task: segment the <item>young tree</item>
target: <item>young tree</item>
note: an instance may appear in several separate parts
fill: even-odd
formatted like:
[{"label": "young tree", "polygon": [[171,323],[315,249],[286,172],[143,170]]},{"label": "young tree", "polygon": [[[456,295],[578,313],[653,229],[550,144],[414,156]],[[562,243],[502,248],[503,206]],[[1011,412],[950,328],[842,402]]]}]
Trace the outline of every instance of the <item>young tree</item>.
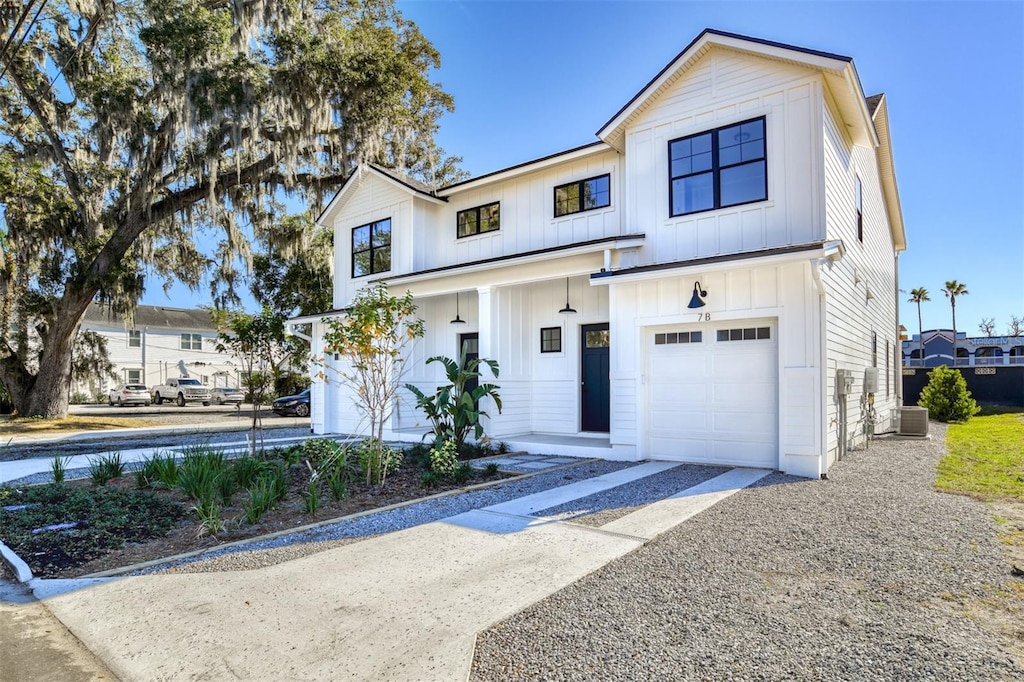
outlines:
[{"label": "young tree", "polygon": [[1007,328],[1007,335],[1009,336],[1018,337],[1024,335],[1024,318],[1012,315]]},{"label": "young tree", "polygon": [[995,324],[994,318],[983,318],[981,322],[978,326],[980,331],[987,337],[992,337],[994,334],[996,325]]},{"label": "young tree", "polygon": [[922,341],[923,331],[921,311],[921,303],[923,302],[930,301],[929,293],[926,288],[921,287],[919,288],[910,289],[911,296],[908,300],[908,302],[916,303],[919,323],[919,341]]},{"label": "young tree", "polygon": [[956,361],[957,345],[956,304],[957,297],[964,296],[969,294],[965,284],[954,280],[946,282],[942,292],[950,301],[952,313],[953,339],[953,348],[954,366]]},{"label": "young tree", "polygon": [[324,377],[329,381],[336,378],[355,393],[356,404],[368,424],[369,440],[367,444],[370,460],[367,470],[368,483],[383,483],[388,472],[383,435],[384,426],[393,413],[396,397],[401,386],[409,351],[413,343],[424,335],[424,321],[416,317],[416,308],[410,291],[401,297],[392,296],[384,282],[378,282],[359,291],[343,318],[326,318],[324,354],[339,354],[342,365],[334,366],[323,358],[317,360],[330,373]]},{"label": "young tree", "polygon": [[962,371],[942,365],[928,373],[929,383],[922,389],[918,404],[929,410],[929,418],[944,422],[964,422],[981,411],[967,387]]},{"label": "young tree", "polygon": [[[52,0],[24,23],[17,3],[0,6],[0,28],[9,39],[0,53],[0,205],[5,223],[0,235],[0,379],[22,415],[60,416],[66,413],[74,333],[87,307],[95,298],[130,318],[148,272],[195,287],[209,277],[218,308],[233,303],[240,271],[250,256],[251,235],[264,233],[282,213],[281,202],[290,195],[317,209],[361,161],[375,161],[432,182],[455,167],[431,141],[441,114],[452,108],[452,99],[428,78],[430,69],[439,66],[439,54],[389,0],[277,0],[273,2],[212,2],[200,0],[130,0],[91,2]],[[199,250],[202,234],[223,235],[210,254]],[[12,331],[37,330],[41,341],[35,349]]]},{"label": "young tree", "polygon": [[242,362],[242,377],[253,407],[252,432],[250,451],[255,454],[257,436],[263,448],[262,417],[261,408],[266,402],[267,392],[292,355],[288,346],[290,337],[285,338],[283,318],[275,314],[268,308],[264,308],[258,315],[252,315],[240,312],[230,313],[219,311],[213,312],[218,331],[217,351],[230,352]]}]

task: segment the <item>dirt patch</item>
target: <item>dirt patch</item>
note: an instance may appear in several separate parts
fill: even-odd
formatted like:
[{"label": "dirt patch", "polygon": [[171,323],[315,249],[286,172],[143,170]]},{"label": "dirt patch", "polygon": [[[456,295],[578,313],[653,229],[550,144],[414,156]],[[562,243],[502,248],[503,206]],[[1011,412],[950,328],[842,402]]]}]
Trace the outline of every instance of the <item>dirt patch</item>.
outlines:
[{"label": "dirt patch", "polygon": [[[196,551],[214,549],[225,544],[317,523],[361,512],[434,495],[441,492],[463,488],[466,484],[445,483],[434,488],[424,488],[421,483],[422,469],[408,461],[381,486],[371,486],[362,481],[352,482],[347,498],[336,502],[326,489],[321,493],[321,506],[315,514],[308,513],[299,492],[304,489],[308,479],[302,467],[293,467],[291,489],[286,499],[264,515],[258,524],[248,524],[244,520],[245,491],[235,492],[231,504],[222,508],[221,515],[227,529],[213,537],[203,534],[195,512],[191,511],[165,536],[143,542],[126,544],[122,549],[111,552],[83,564],[38,566],[33,564],[33,557],[22,556],[37,577],[56,578],[72,578],[115,569]],[[158,490],[156,494],[182,502],[188,510],[193,504],[177,491]],[[108,483],[116,487],[131,488],[136,485],[130,476]],[[508,477],[503,474],[489,476],[480,473],[469,484]],[[66,485],[87,486],[86,481],[74,481]]]}]

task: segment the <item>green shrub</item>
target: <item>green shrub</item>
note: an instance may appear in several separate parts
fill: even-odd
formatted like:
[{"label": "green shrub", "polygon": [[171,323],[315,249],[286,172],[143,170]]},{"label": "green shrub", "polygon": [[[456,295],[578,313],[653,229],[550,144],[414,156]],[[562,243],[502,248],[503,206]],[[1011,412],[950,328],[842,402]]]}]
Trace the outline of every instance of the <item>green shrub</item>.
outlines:
[{"label": "green shrub", "polygon": [[272,509],[276,503],[276,494],[272,480],[268,477],[261,477],[255,481],[247,491],[249,497],[244,505],[243,511],[246,521],[250,524],[257,524],[266,512]]},{"label": "green shrub", "polygon": [[268,468],[268,463],[258,457],[246,455],[234,461],[232,468],[235,480],[238,486],[244,489],[248,489],[259,476]]},{"label": "green shrub", "polygon": [[456,447],[456,443],[452,440],[447,440],[439,447],[435,447],[430,451],[429,462],[429,469],[440,477],[447,478],[453,476],[459,465]]},{"label": "green shrub", "polygon": [[226,506],[230,506],[236,487],[236,479],[233,472],[228,470],[221,471],[216,480],[216,488],[221,500],[222,504]]},{"label": "green shrub", "polygon": [[196,513],[200,522],[196,537],[201,537],[208,536],[215,537],[224,530],[224,523],[221,517],[221,506],[216,499],[209,498],[200,501],[192,508]]},{"label": "green shrub", "polygon": [[475,473],[473,468],[467,463],[461,463],[456,469],[450,478],[457,484],[463,484],[473,479]]},{"label": "green shrub", "polygon": [[314,476],[308,482],[306,487],[301,494],[303,499],[306,512],[312,515],[316,514],[320,506],[320,499],[321,495],[318,477]]},{"label": "green shrub", "polygon": [[219,479],[230,476],[223,453],[206,448],[187,450],[185,456],[178,469],[177,476],[177,487],[187,496],[196,500],[212,499],[219,492]]},{"label": "green shrub", "polygon": [[388,475],[400,467],[403,459],[403,451],[378,443],[377,439],[368,438],[361,441],[356,451],[361,472],[367,479],[370,484],[377,485],[381,484]]},{"label": "green shrub", "polygon": [[122,477],[126,468],[119,452],[116,453],[104,455],[89,460],[89,468],[91,480],[94,486],[102,486],[111,480]]},{"label": "green shrub", "polygon": [[51,467],[53,483],[58,484],[62,484],[65,480],[67,468],[71,460],[71,456],[63,457],[55,455],[51,462]]},{"label": "green shrub", "polygon": [[486,464],[482,473],[486,476],[491,477],[498,475],[499,471],[499,464],[492,462]]},{"label": "green shrub", "polygon": [[428,470],[421,473],[421,485],[425,488],[434,488],[441,484],[441,478],[433,471]]},{"label": "green shrub", "polygon": [[928,409],[930,418],[945,422],[964,422],[980,412],[980,408],[967,389],[966,381],[960,371],[943,365],[928,373],[929,382],[922,391],[917,405]]},{"label": "green shrub", "polygon": [[90,403],[91,399],[88,393],[81,391],[77,391],[72,393],[69,400],[70,404],[77,404],[82,405]]}]

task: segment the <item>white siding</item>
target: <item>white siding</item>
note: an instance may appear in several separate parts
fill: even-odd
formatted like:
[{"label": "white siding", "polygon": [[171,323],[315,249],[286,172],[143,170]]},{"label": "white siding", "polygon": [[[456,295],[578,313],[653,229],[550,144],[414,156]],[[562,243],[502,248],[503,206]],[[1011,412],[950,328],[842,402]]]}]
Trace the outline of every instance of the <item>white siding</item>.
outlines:
[{"label": "white siding", "polygon": [[[853,145],[838,124],[831,103],[823,106],[825,153],[825,200],[827,239],[841,239],[846,248],[845,257],[830,270],[823,269],[822,278],[827,290],[826,317],[827,370],[826,375],[826,424],[839,417],[839,399],[835,394],[835,374],[838,369],[851,369],[855,379],[853,393],[847,400],[848,443],[850,447],[863,443],[863,405],[864,370],[872,364],[872,331],[876,336],[880,391],[875,394],[876,432],[891,429],[891,413],[896,406],[896,387],[892,379],[886,382],[886,349],[896,342],[896,305],[893,243],[885,210],[874,149]],[[854,179],[859,175],[862,185],[864,242],[857,240]],[[827,447],[830,464],[839,454],[838,425],[829,428]]]},{"label": "white siding", "polygon": [[[642,226],[648,241],[641,252],[641,262],[661,263],[817,241],[823,236],[819,197],[821,142],[810,132],[820,126],[821,76],[811,70],[723,50],[713,50],[628,127],[626,134],[626,162],[627,224]],[[670,218],[668,141],[760,116],[766,117],[768,201]]]}]

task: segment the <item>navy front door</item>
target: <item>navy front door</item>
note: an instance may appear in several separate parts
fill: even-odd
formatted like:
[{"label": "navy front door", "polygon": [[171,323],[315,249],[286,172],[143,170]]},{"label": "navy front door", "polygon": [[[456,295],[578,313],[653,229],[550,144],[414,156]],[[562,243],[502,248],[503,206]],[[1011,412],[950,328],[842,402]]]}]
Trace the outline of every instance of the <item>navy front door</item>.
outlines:
[{"label": "navy front door", "polygon": [[609,350],[610,346],[609,323],[581,326],[581,430],[589,432],[609,432],[610,420],[610,365]]},{"label": "navy front door", "polygon": [[[479,358],[478,343],[479,345],[478,333],[459,334],[460,344],[460,357],[461,369],[465,369],[468,363]],[[470,393],[478,387],[479,381],[476,377],[467,381],[464,386],[464,391]]]}]

